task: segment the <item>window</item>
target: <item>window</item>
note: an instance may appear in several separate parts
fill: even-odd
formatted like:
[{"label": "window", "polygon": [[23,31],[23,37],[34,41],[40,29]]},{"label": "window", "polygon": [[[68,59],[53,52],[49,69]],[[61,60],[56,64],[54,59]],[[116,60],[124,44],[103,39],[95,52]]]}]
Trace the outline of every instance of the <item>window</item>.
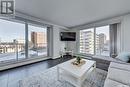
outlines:
[{"label": "window", "polygon": [[80,30],[80,53],[91,54],[99,55],[108,56],[110,55],[110,48],[109,50],[110,46],[110,45],[109,31],[110,31],[109,25],[107,25],[105,26],[97,27],[88,29]]},{"label": "window", "polygon": [[47,56],[47,29],[45,27],[41,27],[30,25],[28,25],[28,32],[29,30],[28,34],[29,32],[28,36],[29,40],[28,38],[29,42],[28,46],[29,44],[28,54],[29,52],[28,56],[30,57],[34,57],[44,55],[42,56]]},{"label": "window", "polygon": [[93,29],[89,29],[81,30],[80,33],[80,53],[93,54],[94,54],[94,29],[92,28]]},{"label": "window", "polygon": [[21,23],[11,22],[12,21],[1,20],[0,18],[0,62],[5,61],[12,60],[16,60],[20,59],[25,58],[25,55],[21,53],[25,50],[25,25]]},{"label": "window", "polygon": [[[21,21],[17,22],[7,21],[9,20],[4,20],[0,19],[0,63],[2,63],[7,62],[20,60],[25,59],[28,57],[29,58],[38,58],[38,56],[48,56],[47,49],[47,27],[42,26],[33,24],[34,25],[32,25],[28,23],[27,22],[28,30],[26,26],[25,28],[25,24],[24,22],[22,23]],[[28,32],[25,32],[26,31]]]},{"label": "window", "polygon": [[104,26],[100,27],[97,27],[96,30],[96,55],[100,55],[109,56],[110,54],[109,47],[110,49],[110,45],[109,42],[110,44],[109,33],[109,26]]}]

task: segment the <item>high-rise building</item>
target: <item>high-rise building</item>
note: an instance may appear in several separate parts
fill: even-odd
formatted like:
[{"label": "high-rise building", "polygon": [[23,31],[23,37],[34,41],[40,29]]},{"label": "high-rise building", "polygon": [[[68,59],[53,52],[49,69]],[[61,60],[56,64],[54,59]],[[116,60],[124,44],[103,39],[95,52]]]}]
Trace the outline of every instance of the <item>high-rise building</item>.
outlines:
[{"label": "high-rise building", "polygon": [[93,54],[94,52],[94,33],[91,31],[81,31],[80,34],[80,52],[83,53]]},{"label": "high-rise building", "polygon": [[99,35],[99,45],[100,49],[103,49],[104,47],[105,42],[106,44],[106,35],[102,33],[100,34]]},{"label": "high-rise building", "polygon": [[[106,35],[102,33],[98,34],[95,34],[96,36],[94,36],[94,34],[95,33],[90,30],[85,30],[87,31],[80,31],[80,52],[83,53],[93,54],[94,52],[94,48],[95,46],[95,50],[96,54],[100,54],[101,52],[105,50],[106,47],[105,46],[106,42],[107,44]],[[95,44],[94,41],[94,37],[95,37]]]},{"label": "high-rise building", "polygon": [[33,47],[37,48],[38,47],[45,47],[47,42],[46,40],[46,36],[44,32],[31,32],[31,42],[33,43]]}]

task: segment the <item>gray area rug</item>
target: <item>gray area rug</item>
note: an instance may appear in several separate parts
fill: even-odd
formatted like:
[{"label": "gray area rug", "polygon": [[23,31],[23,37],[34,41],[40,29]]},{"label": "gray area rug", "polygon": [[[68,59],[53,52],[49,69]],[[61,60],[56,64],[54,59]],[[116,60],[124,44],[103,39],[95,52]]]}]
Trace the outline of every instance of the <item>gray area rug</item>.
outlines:
[{"label": "gray area rug", "polygon": [[[60,82],[59,80],[58,82],[57,77],[57,71],[56,67],[56,66],[49,69],[44,72],[37,75],[36,75],[29,77],[23,79],[19,81],[19,87],[76,87],[74,86],[68,82],[66,82],[62,77]],[[96,70],[90,74],[87,78],[83,83],[83,87],[103,87],[105,79],[107,75],[107,72],[103,70],[96,68]]]}]

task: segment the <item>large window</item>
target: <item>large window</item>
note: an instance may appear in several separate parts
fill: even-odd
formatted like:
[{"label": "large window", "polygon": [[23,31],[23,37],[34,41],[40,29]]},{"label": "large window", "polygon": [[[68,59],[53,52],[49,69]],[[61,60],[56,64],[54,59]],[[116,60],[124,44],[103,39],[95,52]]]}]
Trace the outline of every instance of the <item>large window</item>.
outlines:
[{"label": "large window", "polygon": [[109,41],[110,43],[109,34],[109,26],[103,26],[101,27],[97,27],[96,30],[96,41],[95,39],[96,43],[96,55],[100,55],[109,56],[110,55],[110,51],[109,50],[110,46]]},{"label": "large window", "polygon": [[27,56],[31,57],[34,57],[44,55],[42,56],[47,56],[47,29],[45,27],[41,27],[29,25],[28,28],[29,33],[28,31],[29,48],[28,51],[29,55]]},{"label": "large window", "polygon": [[[0,19],[0,62],[12,61],[16,60],[15,61],[28,58],[34,58],[32,57],[38,58],[38,56],[47,56],[47,28],[43,26],[35,25],[33,25],[27,24],[28,27],[25,27],[25,23],[19,22],[14,22],[6,20],[4,20]],[[26,33],[27,32],[29,33]],[[29,56],[26,56],[27,55]]]},{"label": "large window", "polygon": [[20,58],[25,58],[25,55],[22,55],[22,53],[25,49],[25,25],[21,23],[11,22],[12,21],[1,20],[0,18],[0,61],[15,60],[22,59]]},{"label": "large window", "polygon": [[109,41],[110,43],[109,33],[109,29],[110,31],[109,25],[107,25],[105,26],[92,28],[88,29],[80,30],[80,53],[91,54],[99,55],[108,56],[110,55],[110,51],[109,50],[110,46]]}]

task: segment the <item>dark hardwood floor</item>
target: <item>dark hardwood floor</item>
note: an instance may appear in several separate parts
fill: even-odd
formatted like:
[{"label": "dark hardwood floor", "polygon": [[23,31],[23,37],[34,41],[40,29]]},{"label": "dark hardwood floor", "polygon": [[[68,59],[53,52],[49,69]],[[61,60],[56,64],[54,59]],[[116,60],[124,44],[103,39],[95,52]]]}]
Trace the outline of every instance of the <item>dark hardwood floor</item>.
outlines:
[{"label": "dark hardwood floor", "polygon": [[0,72],[0,87],[19,87],[15,85],[12,85],[17,82],[23,78],[36,74],[43,72],[47,69],[57,65],[58,64],[59,64],[68,60],[73,59],[69,56],[65,56],[64,58],[52,59],[45,60],[37,63],[27,65],[18,67],[16,68],[11,69],[3,71]]},{"label": "dark hardwood floor", "polygon": [[[17,83],[18,83],[18,81],[26,77],[36,74],[43,72],[49,68],[50,68],[57,65],[58,64],[59,64],[68,60],[72,59],[72,57],[68,56],[64,56],[64,58],[52,59],[45,60],[37,63],[27,65],[18,67],[16,68],[11,69],[3,71],[0,72],[0,87],[19,87],[15,85],[12,84]],[[103,66],[100,68],[104,69]]]}]

